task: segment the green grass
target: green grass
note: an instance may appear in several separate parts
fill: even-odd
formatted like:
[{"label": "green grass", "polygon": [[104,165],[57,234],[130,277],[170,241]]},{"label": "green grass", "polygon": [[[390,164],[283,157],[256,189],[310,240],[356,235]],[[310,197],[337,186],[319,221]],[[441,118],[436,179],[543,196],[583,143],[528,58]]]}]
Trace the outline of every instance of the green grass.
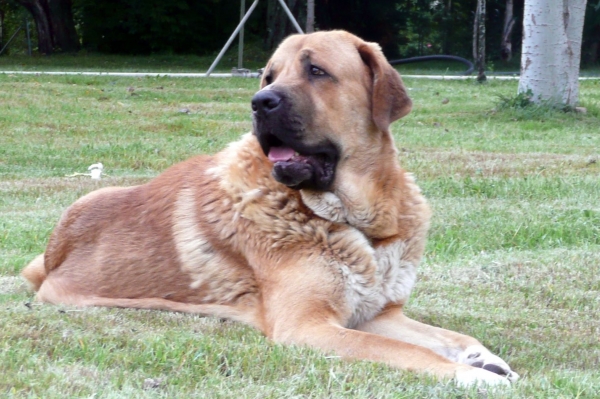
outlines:
[{"label": "green grass", "polygon": [[[183,72],[205,72],[215,59],[218,53],[203,56],[187,55],[158,54],[143,56],[116,55],[93,53],[89,53],[85,50],[75,54],[55,54],[50,57],[37,54],[31,56],[21,55],[0,56],[0,70],[22,71],[53,71],[72,70],[76,71],[133,72],[168,72],[172,73]],[[246,43],[244,48],[243,67],[255,70],[264,66],[270,54],[262,49],[260,43]],[[237,41],[225,54],[218,65],[216,72],[229,72],[233,66],[237,68],[238,56]]]},{"label": "green grass", "polygon": [[[392,126],[404,167],[414,173],[433,207],[434,216],[426,254],[407,312],[416,319],[473,335],[508,362],[524,378],[508,391],[467,390],[375,364],[343,361],[307,349],[274,345],[252,329],[231,322],[174,313],[120,309],[79,309],[30,303],[32,296],[17,274],[42,249],[63,209],[81,195],[100,187],[143,183],[170,165],[198,153],[213,153],[251,129],[249,100],[259,84],[256,79],[193,79],[21,76],[0,75],[0,369],[0,397],[88,397],[117,398],[143,397],[280,398],[284,397],[465,398],[595,398],[600,390],[600,298],[600,82],[586,81],[581,84],[581,103],[588,109],[586,114],[527,109],[499,110],[500,98],[515,95],[517,82],[434,81],[405,79],[414,103],[414,112]],[[109,176],[97,183],[86,177],[66,177],[102,161]],[[145,69],[143,64],[134,64],[132,70]]]},{"label": "green grass", "polygon": [[[93,53],[84,50],[75,54],[55,54],[50,57],[37,54],[28,57],[23,51],[0,56],[0,71],[81,71],[128,72],[150,72],[173,73],[188,72],[199,73],[206,72],[215,59],[218,53],[203,56],[189,55],[157,54],[142,56],[118,55]],[[461,75],[468,69],[464,64],[453,61],[428,61],[424,62],[398,65],[398,70],[404,74],[422,74]],[[251,42],[245,44],[243,56],[243,67],[254,71],[265,66],[271,51],[265,51],[260,42]],[[514,58],[510,63],[498,62],[489,62],[486,67],[486,76],[504,75],[518,73],[520,68],[518,59]],[[230,72],[232,68],[237,68],[238,56],[237,40],[234,42],[217,66],[215,72]],[[581,76],[600,76],[600,65],[583,65],[580,72]],[[478,71],[474,71],[471,76],[475,77]]]}]

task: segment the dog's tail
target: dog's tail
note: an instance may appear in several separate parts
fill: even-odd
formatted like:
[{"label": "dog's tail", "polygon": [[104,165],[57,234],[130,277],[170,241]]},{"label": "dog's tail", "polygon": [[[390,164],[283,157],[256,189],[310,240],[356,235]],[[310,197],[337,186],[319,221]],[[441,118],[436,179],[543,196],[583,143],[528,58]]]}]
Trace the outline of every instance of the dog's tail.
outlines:
[{"label": "dog's tail", "polygon": [[39,255],[26,266],[21,273],[21,274],[30,284],[32,288],[37,292],[47,276],[44,261],[44,254]]}]

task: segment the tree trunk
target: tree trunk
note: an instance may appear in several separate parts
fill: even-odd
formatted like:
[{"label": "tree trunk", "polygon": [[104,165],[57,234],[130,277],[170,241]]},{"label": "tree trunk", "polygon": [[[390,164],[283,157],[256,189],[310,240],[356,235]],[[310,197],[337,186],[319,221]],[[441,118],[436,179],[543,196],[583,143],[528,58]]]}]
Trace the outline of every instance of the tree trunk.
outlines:
[{"label": "tree trunk", "polygon": [[477,0],[477,8],[475,14],[473,30],[473,55],[478,71],[477,81],[481,82],[486,81],[485,70],[485,32],[486,10],[486,0]]},{"label": "tree trunk", "polygon": [[306,23],[306,27],[305,31],[306,33],[310,33],[314,32],[315,16],[314,14],[315,10],[315,0],[307,0],[307,8]]},{"label": "tree trunk", "polygon": [[281,15],[281,12],[278,13],[280,7],[277,0],[268,0],[267,9],[267,34],[265,38],[264,46],[267,50],[271,50],[278,41],[278,33],[281,29],[281,24],[283,23]]},{"label": "tree trunk", "polygon": [[515,22],[513,7],[513,0],[506,0],[505,14],[504,19],[503,31],[501,41],[501,58],[505,61],[509,61],[512,57],[512,32]]},{"label": "tree trunk", "polygon": [[579,92],[578,78],[581,54],[581,43],[586,4],[587,0],[525,0],[523,31],[523,40],[521,62],[521,76],[519,84],[518,93],[531,94],[531,100],[537,103],[543,102],[553,106],[576,106]]},{"label": "tree trunk", "polygon": [[48,0],[49,19],[51,24],[54,44],[57,49],[64,52],[74,52],[79,50],[80,48],[79,38],[75,29],[72,11],[72,5],[71,0]]},{"label": "tree trunk", "polygon": [[49,20],[48,3],[44,0],[17,0],[18,3],[22,5],[31,13],[36,25],[38,36],[38,51],[42,54],[48,55],[52,54],[53,48],[53,43],[51,25]]},{"label": "tree trunk", "polygon": [[443,36],[442,43],[442,54],[452,54],[451,44],[452,46],[451,33],[453,31],[452,10],[452,0],[448,0],[447,3],[444,3],[444,8],[442,22],[441,27],[441,32]]},{"label": "tree trunk", "polygon": [[[268,26],[267,31],[267,36],[265,39],[265,48],[269,50],[274,48],[288,35],[296,32],[287,15],[277,0],[269,0],[267,7],[267,22]],[[290,10],[294,14],[299,3],[297,0],[284,0]]]},{"label": "tree trunk", "polygon": [[4,26],[5,13],[3,9],[2,11],[0,8],[0,49],[2,48],[3,44]]},{"label": "tree trunk", "polygon": [[48,55],[52,53],[55,48],[60,51],[65,51],[70,52],[79,50],[80,46],[78,37],[73,20],[71,0],[15,0],[20,4],[24,6],[31,14],[35,22],[38,34],[38,52]]}]

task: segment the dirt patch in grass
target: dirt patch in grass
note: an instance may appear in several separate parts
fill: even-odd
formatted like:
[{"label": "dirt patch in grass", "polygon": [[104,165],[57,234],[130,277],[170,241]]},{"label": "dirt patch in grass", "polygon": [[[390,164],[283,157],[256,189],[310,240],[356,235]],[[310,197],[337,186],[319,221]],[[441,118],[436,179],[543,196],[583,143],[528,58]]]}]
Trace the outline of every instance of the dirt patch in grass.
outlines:
[{"label": "dirt patch in grass", "polygon": [[97,182],[86,176],[77,176],[75,177],[67,177],[61,178],[53,177],[42,179],[32,179],[4,180],[0,181],[0,189],[4,193],[43,193],[47,195],[65,191],[74,192],[97,189],[102,187],[113,186],[129,186],[146,183],[149,179],[145,177],[106,177]]},{"label": "dirt patch in grass", "polygon": [[433,179],[441,176],[472,177],[520,177],[530,175],[547,176],[581,174],[598,174],[600,170],[600,156],[585,156],[574,154],[531,153],[504,153],[445,151],[411,151],[401,148],[400,155],[401,162],[405,168],[416,173],[420,179]]},{"label": "dirt patch in grass", "polygon": [[19,276],[0,276],[0,295],[26,294],[30,291],[29,287],[23,278]]}]

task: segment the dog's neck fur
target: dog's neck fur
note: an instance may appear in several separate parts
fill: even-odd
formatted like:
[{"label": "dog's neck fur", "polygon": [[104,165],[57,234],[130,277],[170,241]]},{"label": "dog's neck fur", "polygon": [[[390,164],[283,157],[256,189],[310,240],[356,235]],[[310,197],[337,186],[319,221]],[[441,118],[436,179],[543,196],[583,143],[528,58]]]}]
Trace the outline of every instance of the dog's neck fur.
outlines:
[{"label": "dog's neck fur", "polygon": [[[316,215],[337,223],[346,223],[356,228],[372,240],[385,240],[389,238],[410,236],[413,224],[416,229],[424,222],[428,224],[428,210],[424,215],[422,211],[412,213],[410,208],[415,206],[427,208],[426,202],[414,180],[412,175],[401,169],[391,135],[384,131],[377,146],[366,152],[364,162],[353,163],[370,166],[361,170],[351,170],[340,163],[335,184],[331,192],[320,192],[301,189],[302,200]],[[384,153],[379,149],[388,147],[395,149]],[[423,219],[427,220],[415,220],[411,223],[411,218]],[[377,157],[377,162],[373,162],[373,157]],[[386,145],[380,144],[387,141]],[[387,145],[392,141],[392,146]]]},{"label": "dog's neck fur", "polygon": [[[358,161],[348,162],[340,161],[336,174],[336,179],[331,191],[300,190],[301,200],[312,212],[326,220],[336,223],[347,224],[362,232],[368,239],[375,243],[395,239],[405,240],[418,234],[424,235],[429,225],[429,208],[411,174],[401,168],[391,135],[386,132],[374,141],[372,145],[363,147],[364,151],[353,156],[362,158]],[[225,164],[238,165],[231,160],[239,158],[230,154],[231,149],[236,152],[243,148],[252,147],[254,151],[261,151],[257,141],[253,136],[247,135],[241,141],[231,144],[221,155],[228,160]],[[258,169],[265,169],[265,175],[270,181],[270,161],[253,159]],[[244,192],[253,193],[257,187],[240,183],[239,189]],[[366,166],[359,169],[350,169],[349,164]],[[391,146],[385,141],[392,140]],[[274,187],[280,185],[273,181]],[[383,148],[389,148],[384,153]],[[293,194],[298,191],[290,190]]]}]

